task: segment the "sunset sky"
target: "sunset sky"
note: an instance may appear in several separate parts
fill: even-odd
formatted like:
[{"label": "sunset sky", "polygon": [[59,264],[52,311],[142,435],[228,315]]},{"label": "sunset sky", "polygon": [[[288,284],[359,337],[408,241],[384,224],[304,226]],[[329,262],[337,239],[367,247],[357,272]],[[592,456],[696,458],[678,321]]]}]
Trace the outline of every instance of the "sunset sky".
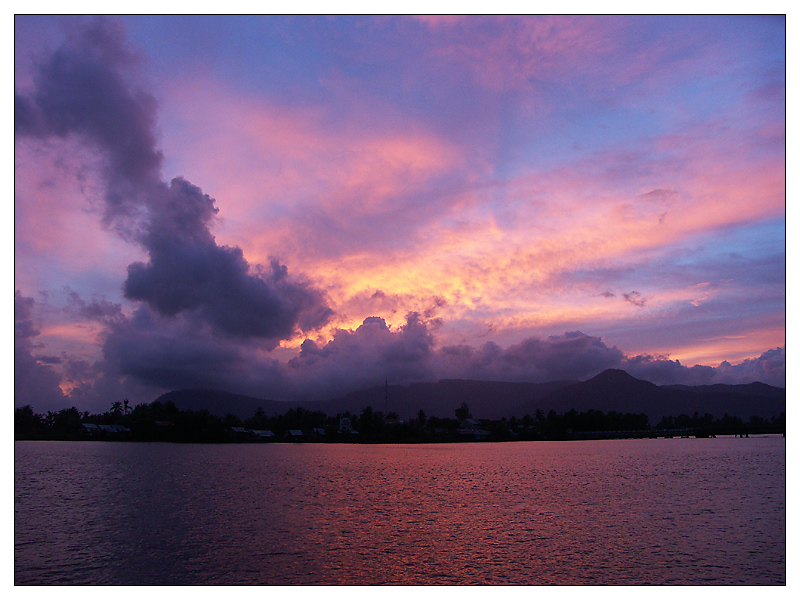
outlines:
[{"label": "sunset sky", "polygon": [[583,380],[613,366],[658,384],[763,382],[784,387],[786,320],[785,18],[736,16],[552,17],[159,17],[95,18],[15,17],[15,405],[102,411],[125,396],[136,405],[178,388],[214,388],[271,399],[323,399],[372,385],[455,378],[525,381]]}]

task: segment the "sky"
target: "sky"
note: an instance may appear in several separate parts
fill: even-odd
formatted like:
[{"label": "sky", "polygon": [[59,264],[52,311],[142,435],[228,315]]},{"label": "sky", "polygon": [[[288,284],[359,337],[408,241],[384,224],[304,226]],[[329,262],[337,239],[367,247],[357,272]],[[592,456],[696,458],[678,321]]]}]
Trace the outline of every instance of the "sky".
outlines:
[{"label": "sky", "polygon": [[15,406],[103,411],[114,401],[149,402],[167,390],[210,387],[275,400],[331,398],[369,386],[455,378],[513,381],[584,380],[613,367],[660,385],[764,382],[785,387],[786,291],[786,33],[784,16],[297,17],[130,16],[122,18],[16,16],[14,22],[14,164]]}]

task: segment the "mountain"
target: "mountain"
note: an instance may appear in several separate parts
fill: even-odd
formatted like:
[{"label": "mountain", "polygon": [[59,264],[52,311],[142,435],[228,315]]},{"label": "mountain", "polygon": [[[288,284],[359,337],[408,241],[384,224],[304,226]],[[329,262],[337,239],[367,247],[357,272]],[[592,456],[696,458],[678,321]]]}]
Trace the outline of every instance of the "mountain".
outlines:
[{"label": "mountain", "polygon": [[213,390],[181,390],[169,392],[156,399],[161,402],[173,401],[178,408],[185,410],[206,410],[221,417],[230,412],[244,419],[253,415],[260,406],[267,415],[281,414],[293,408],[322,411],[329,415],[350,411],[358,415],[367,405],[385,413],[396,412],[404,419],[414,418],[421,409],[429,416],[452,417],[456,409],[466,402],[475,416],[481,418],[497,419],[514,414],[517,407],[524,402],[543,398],[550,393],[576,382],[522,383],[461,380],[441,380],[437,382],[423,382],[404,385],[377,386],[353,392],[342,397],[320,401],[276,401]]},{"label": "mountain", "polygon": [[588,380],[559,390],[549,395],[539,403],[533,402],[520,407],[523,413],[540,408],[546,411],[564,412],[573,409],[583,412],[593,409],[605,412],[611,411],[647,414],[653,426],[663,417],[709,413],[718,418],[726,414],[747,419],[751,416],[773,417],[785,411],[785,390],[761,383],[742,385],[719,384],[708,386],[658,386],[652,383],[634,378],[625,371],[614,369],[609,369]]},{"label": "mountain", "polygon": [[261,407],[267,415],[282,414],[294,406],[289,403],[263,399],[216,390],[198,389],[185,389],[166,393],[156,399],[157,402],[165,403],[172,401],[180,410],[190,410],[199,411],[206,410],[211,413],[223,417],[229,413],[233,414],[243,419],[250,417]]},{"label": "mountain", "polygon": [[[652,424],[655,414],[659,413],[661,408],[670,405],[672,397],[680,397],[682,392],[669,392],[652,383],[634,378],[625,371],[614,369],[609,369],[590,379],[551,393],[539,403],[533,402],[519,407],[525,412],[531,413],[538,408],[545,411],[565,412],[574,409],[581,413],[592,409],[606,412],[613,411],[625,413],[644,413],[649,415]],[[669,410],[664,414],[671,414]]]},{"label": "mountain", "polygon": [[207,410],[222,417],[229,412],[243,418],[251,417],[260,406],[267,415],[282,414],[294,407],[322,411],[331,416],[348,411],[358,414],[367,406],[384,413],[396,412],[404,419],[414,418],[421,409],[429,416],[453,417],[456,409],[466,402],[475,418],[498,419],[503,417],[533,415],[538,408],[546,413],[553,409],[560,414],[574,409],[580,412],[592,410],[647,414],[653,426],[663,417],[711,413],[716,419],[726,414],[747,419],[751,416],[772,417],[785,412],[786,390],[757,382],[745,385],[661,386],[635,378],[624,371],[611,368],[584,382],[560,381],[545,383],[531,383],[461,380],[441,380],[437,382],[423,382],[406,385],[376,386],[324,401],[304,401],[284,402],[257,398],[213,390],[182,390],[170,392],[158,398],[160,402],[172,401],[182,410]]},{"label": "mountain", "polygon": [[733,392],[744,395],[761,396],[780,398],[785,398],[785,389],[772,386],[759,382],[752,382],[754,383],[733,385],[719,384],[696,386],[678,385],[662,386],[666,389],[679,389],[687,391],[710,393],[728,393]]},{"label": "mountain", "polygon": [[552,392],[574,384],[576,382],[562,381],[543,383],[528,383],[446,379],[435,382],[423,382],[406,385],[388,386],[388,398],[384,385],[351,393],[339,399],[322,402],[319,406],[330,406],[330,409],[319,409],[335,415],[338,407],[358,413],[367,405],[387,413],[391,411],[397,412],[402,419],[409,419],[417,416],[420,409],[428,416],[453,417],[456,409],[466,402],[475,418],[498,419],[514,415],[521,404],[542,399]]}]

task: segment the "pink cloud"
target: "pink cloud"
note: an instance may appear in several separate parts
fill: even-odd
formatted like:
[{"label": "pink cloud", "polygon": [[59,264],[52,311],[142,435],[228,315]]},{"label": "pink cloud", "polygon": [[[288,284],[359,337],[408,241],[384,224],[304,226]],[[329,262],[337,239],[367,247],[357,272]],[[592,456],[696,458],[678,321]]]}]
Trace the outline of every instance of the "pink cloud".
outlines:
[{"label": "pink cloud", "polygon": [[[216,198],[223,218],[215,232],[222,242],[241,246],[252,262],[263,262],[274,253],[330,290],[342,325],[353,326],[370,314],[369,291],[392,290],[394,315],[421,309],[434,295],[446,298],[445,320],[498,306],[493,322],[507,328],[609,314],[609,308],[582,296],[590,290],[558,289],[558,274],[572,270],[606,264],[640,253],[656,253],[686,237],[746,219],[764,218],[782,211],[782,171],[775,171],[774,160],[755,165],[728,152],[727,137],[693,129],[622,148],[610,148],[568,166],[551,169],[531,168],[507,182],[490,182],[485,162],[466,160],[473,148],[456,146],[418,124],[401,130],[385,125],[376,129],[349,124],[330,127],[324,110],[288,107],[231,94],[197,94],[216,87],[198,83],[176,87],[171,94],[181,106],[189,106],[181,118],[194,137],[170,136],[168,156],[181,152],[188,175]],[[473,184],[469,192],[432,187],[438,178],[455,174]],[[400,230],[407,233],[392,249],[383,244]],[[686,293],[661,293],[653,305]],[[769,202],[750,202],[753,193],[766,194]],[[512,318],[499,315],[511,309],[521,311]]]},{"label": "pink cloud", "polygon": [[[331,128],[327,126],[328,115],[321,111],[281,106],[241,96],[207,93],[198,101],[192,101],[179,117],[186,124],[171,132],[166,144],[166,155],[180,154],[184,157],[181,163],[167,166],[194,179],[216,199],[221,211],[222,222],[217,232],[221,240],[231,240],[242,247],[248,256],[260,260],[279,249],[304,262],[302,254],[321,247],[310,239],[298,244],[298,227],[303,228],[311,215],[318,215],[334,227],[344,226],[356,216],[363,219],[404,210],[412,195],[465,163],[460,149],[421,126]],[[171,93],[181,107],[185,97],[195,97],[197,86],[207,89],[216,88],[207,83],[178,87]],[[314,226],[313,236],[325,235],[325,230]],[[181,131],[192,131],[191,137],[184,137]]]},{"label": "pink cloud", "polygon": [[[337,60],[310,65],[315,80],[282,91],[242,92],[231,79],[186,71],[162,91],[161,122],[166,179],[182,174],[215,199],[220,215],[209,221],[216,245],[241,248],[253,269],[275,257],[329,295],[335,319],[311,333],[319,349],[331,342],[330,353],[367,333],[350,336],[371,316],[382,315],[387,331],[396,333],[410,312],[443,319],[440,340],[492,339],[514,347],[526,335],[546,335],[591,323],[597,331],[631,329],[677,314],[686,323],[717,302],[756,303],[736,286],[699,271],[695,281],[657,273],[657,266],[703,234],[718,233],[734,225],[782,218],[785,213],[785,150],[781,74],[746,83],[731,70],[722,44],[710,39],[690,52],[700,29],[658,28],[648,19],[556,17],[526,18],[423,17],[416,20],[360,21],[355,35],[375,53],[361,56],[355,47],[342,48]],[[102,230],[90,199],[100,195],[92,173],[99,158],[67,142],[34,148],[16,142],[17,286],[29,292],[92,276],[91,289],[117,296],[128,264],[146,259],[141,250]],[[781,327],[774,322],[747,322],[736,315],[728,337],[716,330],[663,344],[683,359],[716,360],[726,354],[744,359],[780,341]],[[41,339],[53,347],[92,345],[85,328],[72,324],[43,328]],[[300,348],[305,336],[296,333],[280,341],[282,349]],[[663,329],[640,336],[652,349]],[[237,360],[248,353],[238,346],[230,352]],[[125,356],[137,350],[133,343],[124,345]],[[391,41],[369,40],[377,31]],[[745,55],[750,41],[733,49]],[[147,338],[157,352],[161,341]]]},{"label": "pink cloud", "polygon": [[17,287],[29,291],[58,288],[90,275],[99,284],[103,281],[113,282],[113,287],[97,290],[105,293],[118,294],[118,281],[130,261],[142,256],[142,252],[100,225],[102,202],[96,172],[85,166],[99,163],[99,157],[72,140],[36,146],[25,140],[15,140],[15,279]]},{"label": "pink cloud", "polygon": [[435,31],[439,36],[432,45],[429,53],[447,68],[460,67],[466,70],[478,85],[493,90],[520,89],[535,89],[536,81],[583,71],[590,64],[599,62],[615,45],[604,22],[567,16],[529,17],[469,18],[446,24],[458,26],[446,28],[437,20]]},{"label": "pink cloud", "polygon": [[[329,286],[339,307],[352,306],[351,320],[364,316],[354,299],[365,297],[370,290],[387,289],[407,303],[439,294],[447,298],[450,318],[493,303],[525,309],[523,315],[556,315],[608,312],[571,290],[557,288],[560,273],[658,253],[692,234],[781,213],[782,172],[776,172],[773,161],[754,165],[729,155],[729,137],[722,128],[716,135],[687,124],[682,133],[605,149],[567,167],[529,168],[503,183],[488,180],[491,167],[480,153],[480,140],[458,147],[412,119],[403,131],[376,118],[376,97],[358,98],[343,74],[333,74],[325,80],[364,122],[331,122],[324,110],[283,106],[247,97],[208,93],[209,82],[173,89],[174,98],[192,98],[185,118],[198,137],[180,143],[200,175],[190,175],[218,200],[223,220],[216,235],[239,246],[257,263],[277,251],[296,269]],[[622,72],[615,60],[628,42],[624,36],[633,21],[612,18],[586,19],[568,17],[547,19],[463,19],[432,25],[437,36],[422,43],[423,51],[450,63],[466,65],[489,87],[525,86],[531,73],[550,79],[577,77],[591,88],[610,76],[615,86],[640,81],[640,93],[649,94],[716,60],[713,54],[675,59],[669,36],[654,39],[647,53],[627,57]],[[435,188],[436,179],[449,175],[471,183],[471,191]],[[750,202],[753,193],[766,194],[768,201]],[[658,295],[662,298],[686,296],[678,291]],[[394,310],[413,310],[419,307],[407,304]]]}]

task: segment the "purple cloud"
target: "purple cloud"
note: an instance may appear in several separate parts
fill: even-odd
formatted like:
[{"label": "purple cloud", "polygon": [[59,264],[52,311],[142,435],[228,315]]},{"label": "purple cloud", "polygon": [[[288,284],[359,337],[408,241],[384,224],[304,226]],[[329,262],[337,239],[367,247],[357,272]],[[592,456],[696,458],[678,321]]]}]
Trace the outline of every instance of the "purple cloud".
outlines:
[{"label": "purple cloud", "polygon": [[438,325],[438,320],[424,321],[417,312],[406,315],[406,323],[395,330],[391,330],[382,317],[368,317],[355,331],[340,329],[336,331],[332,340],[321,346],[311,340],[307,340],[303,343],[300,354],[287,363],[288,373],[300,391],[318,397],[341,394],[366,386],[378,384],[388,376],[395,384],[434,379],[435,373],[431,367],[435,340],[431,329]]},{"label": "purple cloud", "polygon": [[578,380],[590,377],[608,368],[618,367],[624,355],[616,348],[606,346],[599,337],[590,336],[577,331],[568,332],[561,336],[550,336],[545,340],[530,338],[504,349],[489,341],[479,349],[464,345],[444,347],[437,355],[437,364],[444,377],[493,380],[542,382],[558,380]]},{"label": "purple cloud", "polygon": [[630,303],[636,306],[641,308],[645,306],[646,302],[646,298],[642,297],[640,293],[636,291],[630,291],[632,292],[622,294],[625,301]]},{"label": "purple cloud", "polygon": [[59,410],[68,406],[68,401],[60,387],[61,376],[50,365],[54,363],[47,356],[43,361],[31,354],[35,347],[34,339],[40,334],[33,321],[34,298],[23,297],[19,291],[15,291],[14,304],[14,393],[16,406],[31,405],[38,410]]},{"label": "purple cloud", "polygon": [[121,304],[110,302],[102,297],[95,296],[88,302],[81,297],[76,291],[67,288],[67,298],[68,306],[64,311],[75,314],[79,317],[102,323],[117,323],[125,319]]},{"label": "purple cloud", "polygon": [[122,26],[100,18],[78,29],[71,40],[42,65],[35,79],[36,88],[29,97],[15,95],[15,134],[40,138],[80,136],[104,154],[105,197],[104,222],[128,240],[137,242],[148,252],[150,262],[130,264],[124,288],[127,298],[143,301],[162,315],[171,317],[189,311],[224,335],[259,338],[271,347],[301,331],[310,331],[326,323],[333,314],[323,293],[301,278],[290,276],[286,267],[273,260],[268,268],[250,266],[240,249],[217,245],[210,228],[217,213],[214,200],[183,178],[174,178],[168,185],[161,180],[162,154],[155,145],[156,101],[133,85],[129,73],[138,56],[128,48]]},{"label": "purple cloud", "polygon": [[[258,28],[208,16],[163,36],[163,20],[130,18],[131,31],[152,56],[147,65],[128,41],[122,24],[104,19],[69,18],[66,43],[49,53],[55,20],[20,16],[14,109],[20,179],[15,185],[19,290],[70,287],[64,312],[15,297],[15,345],[20,401],[40,392],[54,408],[59,400],[106,409],[108,397],[151,399],[166,389],[201,386],[283,399],[325,398],[379,383],[459,378],[523,381],[580,380],[613,366],[660,384],[762,381],[785,385],[785,351],[780,347],[736,365],[694,366],[646,353],[673,347],[702,356],[752,356],[779,342],[785,323],[785,50],[783,26],[754,19],[475,19],[428,27],[412,19],[256,20]],[[216,199],[185,178],[164,176],[168,164],[192,168],[225,204],[227,245],[213,235],[221,221]],[[88,192],[111,235],[98,236],[76,215]],[[374,314],[355,329],[339,329],[325,342],[314,334],[332,319],[333,305],[346,321]],[[643,353],[633,357],[579,330],[541,339],[525,335],[574,329],[614,335],[614,344]],[[164,113],[138,78],[145,66],[168,104]],[[251,264],[244,252],[302,264],[311,281],[272,258]],[[622,300],[642,309],[649,302],[637,289],[660,298],[658,311],[623,311]],[[448,319],[447,336],[461,345],[438,345],[439,316]],[[302,334],[310,337],[299,351],[275,347]],[[174,164],[166,162],[159,145],[161,127]],[[198,28],[212,25],[225,36],[197,36]],[[247,43],[254,30],[275,44]],[[525,319],[505,318],[524,305]],[[542,319],[518,329],[539,309]],[[260,65],[256,79],[247,65]]]},{"label": "purple cloud", "polygon": [[626,358],[620,366],[634,376],[661,385],[681,384],[685,385],[744,384],[756,381],[780,387],[785,387],[786,375],[786,363],[785,348],[781,347],[767,351],[755,359],[747,359],[735,366],[725,360],[716,367],[697,365],[690,367],[681,364],[680,361],[648,355],[642,355]]}]

